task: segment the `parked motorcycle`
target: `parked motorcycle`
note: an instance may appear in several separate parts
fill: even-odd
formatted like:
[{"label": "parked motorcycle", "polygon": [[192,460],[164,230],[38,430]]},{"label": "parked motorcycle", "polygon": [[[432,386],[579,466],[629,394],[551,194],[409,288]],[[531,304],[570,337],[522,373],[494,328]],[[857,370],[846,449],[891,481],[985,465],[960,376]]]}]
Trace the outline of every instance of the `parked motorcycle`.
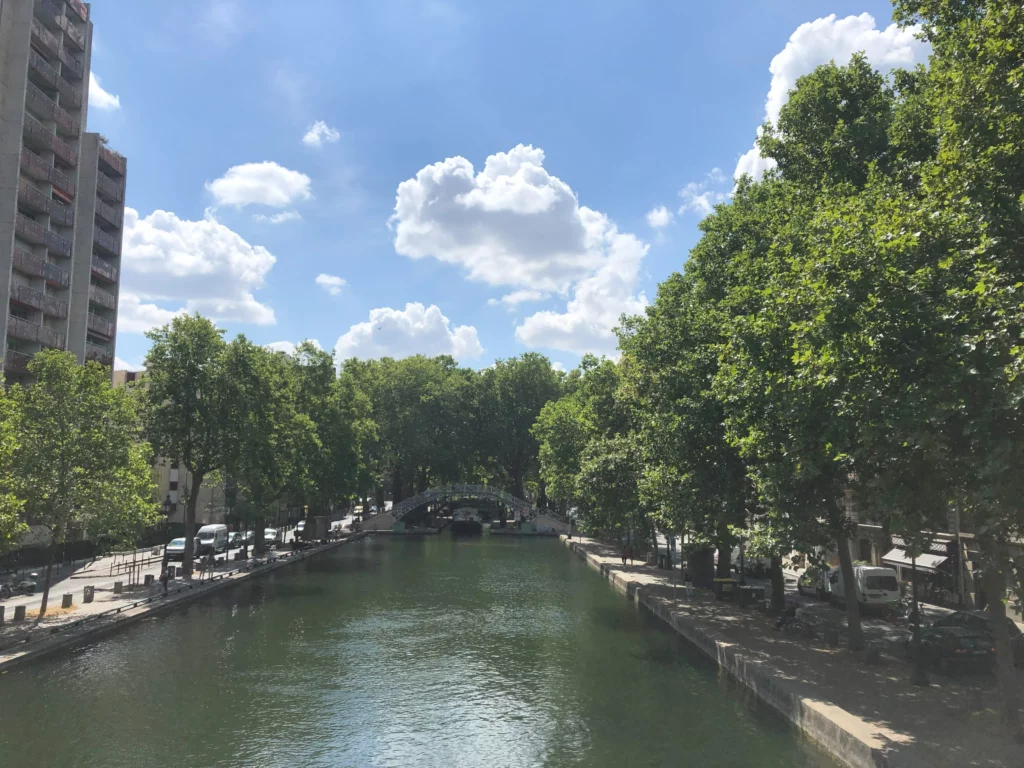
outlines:
[{"label": "parked motorcycle", "polygon": [[38,573],[32,572],[27,578],[2,584],[0,584],[0,600],[20,595],[31,595],[35,593],[37,586]]}]

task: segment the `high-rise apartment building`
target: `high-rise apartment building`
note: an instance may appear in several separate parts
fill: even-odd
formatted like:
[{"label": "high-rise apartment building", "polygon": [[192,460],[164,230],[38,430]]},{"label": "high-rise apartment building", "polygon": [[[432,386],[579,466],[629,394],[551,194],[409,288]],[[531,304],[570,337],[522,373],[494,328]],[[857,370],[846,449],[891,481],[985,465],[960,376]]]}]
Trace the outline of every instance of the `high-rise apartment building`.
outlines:
[{"label": "high-rise apartment building", "polygon": [[8,381],[25,380],[30,357],[44,347],[70,350],[80,361],[93,360],[113,366],[127,160],[106,146],[100,134],[86,132],[92,29],[88,4],[75,0],[0,0],[0,298],[6,310],[0,313],[0,353]]}]

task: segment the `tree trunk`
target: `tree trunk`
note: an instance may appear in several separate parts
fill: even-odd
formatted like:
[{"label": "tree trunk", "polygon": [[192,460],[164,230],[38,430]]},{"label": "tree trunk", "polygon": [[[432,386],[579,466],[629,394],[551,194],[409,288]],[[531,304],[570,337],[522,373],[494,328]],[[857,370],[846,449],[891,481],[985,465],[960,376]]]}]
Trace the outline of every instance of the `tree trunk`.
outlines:
[{"label": "tree trunk", "polygon": [[[382,513],[385,509],[386,495],[384,487],[382,485],[378,485],[375,489],[376,508],[378,513]],[[368,510],[364,509],[364,515],[368,514]]]},{"label": "tree trunk", "polygon": [[47,610],[48,598],[51,582],[51,577],[55,554],[55,543],[52,540],[47,550],[47,564],[45,572],[43,590],[40,608],[38,613],[37,622],[42,619]]},{"label": "tree trunk", "polygon": [[195,522],[197,504],[202,482],[205,474],[192,472],[188,498],[185,511],[184,528],[185,539],[182,563],[182,568],[185,579],[190,580],[192,577],[194,554]]},{"label": "tree trunk", "polygon": [[256,518],[251,521],[254,530],[254,540],[253,544],[254,556],[258,556],[266,552],[267,547],[265,539],[265,530],[266,526],[264,518]]},{"label": "tree trunk", "polygon": [[653,548],[653,565],[657,566],[660,554],[660,551],[657,536],[657,531],[655,526],[651,523],[650,529]]},{"label": "tree trunk", "polygon": [[537,506],[542,509],[548,507],[548,501],[546,493],[546,484],[543,479],[538,481],[538,493]]},{"label": "tree trunk", "polygon": [[718,554],[718,561],[716,569],[716,578],[731,578],[731,548],[725,545],[722,545],[717,548]]},{"label": "tree trunk", "polygon": [[785,583],[781,556],[773,556],[770,561],[771,599],[771,611],[781,613],[785,610]]},{"label": "tree trunk", "polygon": [[849,542],[844,531],[837,535],[836,540],[844,586],[844,595],[848,624],[848,645],[851,650],[858,651],[863,649],[864,641],[858,604],[852,557],[849,547]]},{"label": "tree trunk", "polygon": [[1005,549],[1000,543],[985,539],[982,544],[986,559],[983,580],[993,632],[996,658],[995,672],[1001,703],[1001,717],[1009,735],[1019,741],[1024,739],[1019,716],[1019,696],[1016,685],[1016,675],[1008,631],[1005,605],[1006,593],[1006,568]]},{"label": "tree trunk", "polygon": [[523,473],[517,468],[512,472],[513,486],[513,495],[519,499],[525,500],[526,496],[525,495]]}]

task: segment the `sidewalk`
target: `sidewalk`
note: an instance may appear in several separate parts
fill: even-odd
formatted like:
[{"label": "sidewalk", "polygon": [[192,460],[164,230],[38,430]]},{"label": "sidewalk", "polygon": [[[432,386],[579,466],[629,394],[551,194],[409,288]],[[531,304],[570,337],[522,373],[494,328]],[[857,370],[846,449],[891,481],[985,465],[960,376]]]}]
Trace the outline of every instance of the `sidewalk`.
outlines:
[{"label": "sidewalk", "polygon": [[[587,539],[574,538],[568,545],[630,597],[647,606],[757,694],[847,765],[873,765],[897,768],[958,768],[969,765],[1017,768],[1024,764],[1024,748],[1009,741],[999,723],[994,680],[985,676],[931,676],[933,685],[924,689],[909,684],[911,667],[904,659],[884,651],[880,663],[869,666],[858,654],[825,647],[820,638],[812,641],[774,630],[774,618],[752,608],[748,609],[702,597],[687,601],[683,587],[674,587],[672,574],[646,565],[623,566],[615,548]],[[1024,687],[1024,672],[1017,670],[1018,683]]]}]

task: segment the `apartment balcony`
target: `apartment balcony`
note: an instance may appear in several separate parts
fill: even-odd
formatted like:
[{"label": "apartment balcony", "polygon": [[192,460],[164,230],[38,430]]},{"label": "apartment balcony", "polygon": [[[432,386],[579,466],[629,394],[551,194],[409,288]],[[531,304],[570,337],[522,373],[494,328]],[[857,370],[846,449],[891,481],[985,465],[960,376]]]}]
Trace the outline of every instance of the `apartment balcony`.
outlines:
[{"label": "apartment balcony", "polygon": [[65,339],[64,334],[56,330],[10,315],[8,323],[8,335],[15,338],[38,343],[44,346],[57,349],[63,349],[65,345]]},{"label": "apartment balcony", "polygon": [[65,33],[65,42],[70,41],[75,48],[80,52],[84,52],[86,48],[86,32],[75,27],[70,17],[66,16],[61,19],[61,26]]},{"label": "apartment balcony", "polygon": [[106,175],[100,173],[97,177],[97,193],[104,198],[113,202],[119,203],[123,201],[123,190],[122,186]]},{"label": "apartment balcony", "polygon": [[99,148],[99,160],[106,165],[106,169],[101,166],[101,170],[108,171],[119,177],[124,177],[126,172],[126,158],[122,155],[106,146],[101,144]]},{"label": "apartment balcony", "polygon": [[113,352],[99,345],[89,342],[86,343],[85,358],[88,361],[94,361],[106,366],[112,366],[114,357]]},{"label": "apartment balcony", "polygon": [[76,14],[77,16],[83,23],[88,22],[89,18],[89,8],[79,0],[67,0],[67,4],[70,10]]},{"label": "apartment balcony", "polygon": [[58,76],[56,86],[60,96],[60,105],[63,107],[70,107],[78,110],[82,105],[82,93],[80,89],[74,87],[62,77]]},{"label": "apartment balcony", "polygon": [[34,9],[36,18],[40,20],[46,27],[53,31],[61,29],[64,15],[63,4],[57,0],[35,0],[35,5]]},{"label": "apartment balcony", "polygon": [[42,87],[46,87],[52,90],[56,90],[58,86],[59,75],[55,69],[48,64],[44,57],[34,50],[30,49],[29,56],[29,74],[33,81]]},{"label": "apartment balcony", "polygon": [[89,293],[90,301],[101,307],[112,310],[116,310],[117,303],[116,296],[112,293],[91,283]]},{"label": "apartment balcony", "polygon": [[108,205],[97,197],[96,206],[96,216],[107,224],[116,228],[120,229],[123,222],[123,208]]},{"label": "apartment balcony", "polygon": [[97,228],[94,228],[94,243],[101,252],[105,255],[115,257],[120,256],[120,242],[116,237]]},{"label": "apartment balcony", "polygon": [[52,230],[47,230],[45,234],[45,242],[48,252],[70,258],[72,253],[72,241],[68,238],[62,236]]},{"label": "apartment balcony", "polygon": [[26,307],[41,311],[46,315],[60,319],[66,318],[68,313],[68,302],[49,295],[19,283],[11,283],[10,302]]},{"label": "apartment balcony", "polygon": [[77,153],[69,146],[43,126],[38,120],[26,113],[23,120],[23,137],[25,145],[32,149],[39,151],[51,151],[66,165],[72,167],[77,166]]},{"label": "apartment balcony", "polygon": [[66,136],[77,137],[80,133],[80,127],[79,122],[57,104],[39,88],[31,83],[27,83],[26,107],[33,114],[43,120],[52,120],[56,122],[58,132]]},{"label": "apartment balcony", "polygon": [[98,335],[107,339],[113,339],[115,327],[113,323],[93,313],[89,313],[87,321],[88,330]]},{"label": "apartment balcony", "polygon": [[15,247],[13,251],[13,268],[26,275],[43,278],[47,284],[59,288],[66,289],[70,287],[70,273],[54,264],[21,248]]},{"label": "apartment balcony", "polygon": [[20,165],[22,173],[36,180],[52,184],[59,195],[70,200],[74,198],[76,191],[76,185],[64,174],[27,148],[23,148],[21,152]]},{"label": "apartment balcony", "polygon": [[118,271],[117,267],[102,259],[94,256],[91,262],[91,267],[93,275],[109,283],[116,284],[118,281]]},{"label": "apartment balcony", "polygon": [[18,189],[18,203],[31,210],[38,213],[45,213],[50,216],[51,223],[60,226],[72,226],[74,217],[72,208],[59,202],[32,186],[28,181],[20,179]]},{"label": "apartment balcony", "polygon": [[16,373],[28,373],[28,364],[33,356],[9,349],[8,348],[6,357],[4,360],[4,369],[9,372]]},{"label": "apartment balcony", "polygon": [[16,213],[15,234],[27,242],[39,245],[45,244],[47,231],[46,227],[20,213]]},{"label": "apartment balcony", "polygon": [[47,52],[52,56],[58,56],[62,47],[60,41],[54,33],[44,27],[38,18],[33,18],[31,25],[31,42],[35,44],[42,50]]}]

